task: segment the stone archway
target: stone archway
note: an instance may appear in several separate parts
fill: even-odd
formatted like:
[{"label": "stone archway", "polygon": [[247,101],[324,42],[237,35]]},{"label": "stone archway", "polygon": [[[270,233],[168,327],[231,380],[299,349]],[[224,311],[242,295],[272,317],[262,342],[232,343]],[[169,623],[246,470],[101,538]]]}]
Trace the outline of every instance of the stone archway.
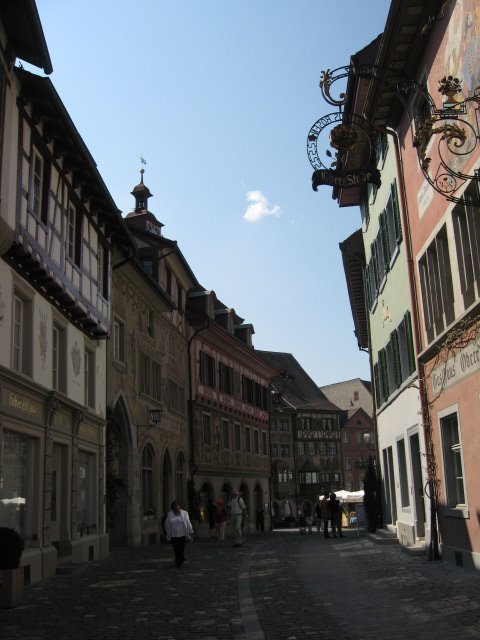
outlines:
[{"label": "stone archway", "polygon": [[120,546],[127,545],[132,538],[133,525],[132,518],[132,493],[131,489],[133,480],[132,465],[132,446],[128,413],[123,398],[119,398],[116,403],[106,427],[105,466],[106,500],[106,523],[110,538],[110,544]]}]

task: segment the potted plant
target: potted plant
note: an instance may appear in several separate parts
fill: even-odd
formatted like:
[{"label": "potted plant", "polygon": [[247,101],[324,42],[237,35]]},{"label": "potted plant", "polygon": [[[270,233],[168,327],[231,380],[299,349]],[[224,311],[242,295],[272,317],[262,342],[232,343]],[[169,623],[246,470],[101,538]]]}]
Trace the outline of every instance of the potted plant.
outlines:
[{"label": "potted plant", "polygon": [[20,604],[23,600],[24,585],[23,574],[23,570],[20,566],[20,561],[24,548],[24,544],[23,540],[17,531],[8,527],[0,527],[0,572],[1,580],[0,601],[2,608],[10,608]]}]

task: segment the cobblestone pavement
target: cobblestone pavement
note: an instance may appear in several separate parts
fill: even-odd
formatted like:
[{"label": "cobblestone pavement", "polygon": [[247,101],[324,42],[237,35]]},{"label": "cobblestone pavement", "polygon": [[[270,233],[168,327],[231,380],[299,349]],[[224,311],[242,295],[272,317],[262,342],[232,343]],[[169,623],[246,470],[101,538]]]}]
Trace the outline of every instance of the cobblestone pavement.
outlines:
[{"label": "cobblestone pavement", "polygon": [[316,534],[308,537],[290,529],[258,537],[252,534],[243,548],[232,548],[230,540],[224,547],[203,539],[187,546],[187,561],[181,569],[173,568],[173,553],[168,545],[113,550],[107,558],[82,566],[71,575],[59,575],[26,588],[24,603],[14,609],[0,611],[0,639],[5,640],[150,640],[279,640],[319,639],[354,640],[406,639],[419,640],[480,638],[480,573],[404,554],[398,545],[377,544],[348,530],[344,538],[327,540]]}]

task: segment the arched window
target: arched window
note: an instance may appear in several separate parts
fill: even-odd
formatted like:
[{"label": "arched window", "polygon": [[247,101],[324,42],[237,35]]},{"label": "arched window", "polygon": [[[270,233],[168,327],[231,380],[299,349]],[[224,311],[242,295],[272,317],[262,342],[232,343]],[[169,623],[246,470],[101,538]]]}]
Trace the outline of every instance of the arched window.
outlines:
[{"label": "arched window", "polygon": [[182,453],[180,453],[177,458],[176,467],[176,497],[180,504],[185,504],[185,479],[184,475],[185,463],[185,459]]},{"label": "arched window", "polygon": [[142,493],[143,511],[144,517],[150,517],[155,516],[154,483],[154,479],[153,476],[155,455],[153,449],[150,445],[146,445],[142,453]]}]

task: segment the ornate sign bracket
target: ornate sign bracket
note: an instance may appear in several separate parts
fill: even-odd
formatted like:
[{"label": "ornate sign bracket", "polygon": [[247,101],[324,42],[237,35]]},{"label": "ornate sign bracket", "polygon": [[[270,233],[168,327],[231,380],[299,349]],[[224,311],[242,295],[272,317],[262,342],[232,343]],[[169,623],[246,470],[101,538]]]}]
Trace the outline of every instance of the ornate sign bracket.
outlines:
[{"label": "ornate sign bracket", "polygon": [[[416,150],[420,166],[427,182],[449,201],[458,202],[463,198],[457,194],[467,182],[474,181],[480,186],[480,172],[479,167],[469,168],[480,143],[480,86],[475,89],[472,96],[460,100],[462,81],[452,76],[446,76],[439,80],[438,90],[444,100],[439,108],[425,86],[392,68],[369,64],[365,65],[350,65],[322,72],[320,83],[322,95],[326,102],[339,110],[321,117],[310,129],[307,139],[307,155],[312,166],[315,170],[312,176],[312,186],[315,191],[321,183],[342,188],[356,187],[369,182],[379,186],[380,178],[376,167],[375,150],[381,128],[364,115],[359,115],[346,108],[349,98],[347,91],[332,95],[332,88],[338,81],[356,78],[383,85],[399,100],[409,120],[413,146]],[[477,187],[476,194],[469,203],[480,207],[480,191]],[[329,140],[324,139],[329,129]]]}]

